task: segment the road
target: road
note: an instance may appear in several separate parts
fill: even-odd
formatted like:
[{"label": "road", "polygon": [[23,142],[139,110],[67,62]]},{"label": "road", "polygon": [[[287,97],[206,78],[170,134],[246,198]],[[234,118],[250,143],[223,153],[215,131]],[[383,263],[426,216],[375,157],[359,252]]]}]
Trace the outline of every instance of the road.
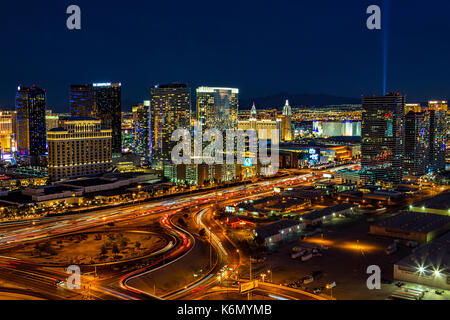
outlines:
[{"label": "road", "polygon": [[[224,265],[231,266],[236,270],[240,263],[240,256],[232,242],[227,238],[221,227],[213,218],[212,206],[216,203],[241,199],[248,197],[257,197],[273,192],[273,187],[285,187],[310,181],[312,174],[307,173],[297,176],[291,176],[262,181],[243,186],[238,186],[222,189],[218,192],[210,191],[196,194],[195,196],[185,195],[168,200],[163,200],[142,204],[132,204],[125,206],[100,210],[93,212],[67,216],[61,216],[36,219],[22,227],[16,225],[12,228],[3,228],[0,237],[0,251],[4,251],[26,243],[32,243],[66,235],[99,228],[111,223],[134,225],[133,221],[143,221],[150,219],[159,218],[161,224],[167,232],[177,239],[177,243],[150,264],[127,273],[110,277],[106,279],[94,279],[90,281],[89,297],[95,299],[140,299],[157,298],[149,292],[145,292],[126,284],[133,278],[138,278],[157,268],[162,268],[189,253],[195,243],[195,238],[186,230],[182,229],[171,222],[171,217],[179,212],[196,206],[202,209],[196,213],[196,220],[198,224],[204,227],[215,251],[219,258],[215,267],[210,273],[188,288],[180,290],[165,298],[170,299],[192,299],[203,290],[214,286],[218,281],[217,274]],[[44,266],[25,261],[15,261],[9,257],[1,257],[0,262],[0,279],[10,280],[14,276],[13,282],[53,299],[79,299],[85,296],[85,292],[78,292],[55,286],[55,280],[63,280],[68,276],[62,271],[44,269]],[[334,168],[329,171],[345,168],[349,165]]]}]

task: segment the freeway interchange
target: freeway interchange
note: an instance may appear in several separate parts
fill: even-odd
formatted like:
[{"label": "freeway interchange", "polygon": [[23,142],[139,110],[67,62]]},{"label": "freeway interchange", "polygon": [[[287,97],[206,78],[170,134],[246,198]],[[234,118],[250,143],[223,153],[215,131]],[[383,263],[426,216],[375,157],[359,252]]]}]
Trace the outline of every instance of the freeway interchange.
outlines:
[{"label": "freeway interchange", "polygon": [[[226,267],[234,274],[244,262],[248,262],[249,258],[244,256],[227,236],[222,227],[214,218],[214,209],[219,205],[272,194],[275,187],[286,187],[310,182],[313,177],[312,172],[300,175],[288,176],[212,191],[202,192],[192,195],[187,194],[170,199],[122,206],[73,215],[46,217],[10,227],[8,223],[0,228],[0,292],[9,293],[25,294],[38,299],[101,299],[105,300],[118,299],[132,300],[153,299],[201,299],[212,292],[216,294],[221,291],[238,293],[236,287],[225,288],[221,286],[221,273]],[[66,266],[49,263],[39,263],[14,257],[10,252],[25,244],[33,244],[63,236],[95,231],[105,230],[109,224],[120,230],[142,230],[150,225],[158,225],[158,231],[168,244],[164,247],[146,256],[115,263],[102,263],[80,266],[82,272],[80,289],[70,289],[64,284],[67,280]],[[149,283],[148,278],[154,276],[164,276],[168,268],[179,267],[188,259],[196,259],[203,246],[208,246],[210,261],[214,260],[201,277],[185,285],[162,294],[156,294],[156,288]],[[284,299],[317,299],[317,297],[289,288],[272,284],[261,285],[255,294],[268,297]],[[201,239],[196,232],[178,224],[175,218],[181,215],[188,216],[197,229],[205,230],[205,239]],[[336,171],[349,165],[330,169]],[[236,273],[235,278],[240,280]]]}]

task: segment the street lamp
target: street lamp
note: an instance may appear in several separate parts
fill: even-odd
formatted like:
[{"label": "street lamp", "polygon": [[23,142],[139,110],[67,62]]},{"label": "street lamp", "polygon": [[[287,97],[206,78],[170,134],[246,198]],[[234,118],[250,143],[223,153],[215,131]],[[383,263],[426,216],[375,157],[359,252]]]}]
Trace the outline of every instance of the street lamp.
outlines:
[{"label": "street lamp", "polygon": [[330,290],[330,295],[333,300],[332,290],[332,287],[329,283],[328,285],[327,283],[326,288]]}]

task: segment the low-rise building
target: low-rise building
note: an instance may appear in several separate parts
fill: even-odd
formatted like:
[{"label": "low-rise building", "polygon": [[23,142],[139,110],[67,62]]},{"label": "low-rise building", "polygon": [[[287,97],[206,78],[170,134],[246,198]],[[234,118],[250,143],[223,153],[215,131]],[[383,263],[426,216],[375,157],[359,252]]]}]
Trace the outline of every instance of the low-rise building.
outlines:
[{"label": "low-rise building", "polygon": [[337,205],[318,210],[313,211],[305,214],[301,216],[301,220],[304,224],[309,225],[316,225],[320,224],[325,221],[329,220],[340,215],[352,213],[355,209],[354,210],[354,205],[346,203],[342,203]]},{"label": "low-rise building", "polygon": [[293,220],[280,220],[280,221],[262,226],[258,227],[254,230],[254,236],[258,238],[262,241],[265,246],[270,246],[283,241],[288,237],[297,234],[303,230],[304,226],[301,222]]},{"label": "low-rise building", "polygon": [[431,241],[449,230],[450,230],[450,217],[436,214],[420,212],[405,211],[388,218],[375,225],[370,225],[370,232],[371,234],[426,243]]},{"label": "low-rise building", "polygon": [[409,207],[410,211],[418,212],[431,213],[443,215],[450,215],[450,192],[446,191],[436,196],[414,204]]},{"label": "low-rise building", "polygon": [[450,290],[450,269],[448,268],[450,261],[450,232],[447,232],[446,234],[430,243],[417,248],[415,250],[411,255],[404,258],[394,264],[394,279],[404,281],[416,283],[432,287]]}]

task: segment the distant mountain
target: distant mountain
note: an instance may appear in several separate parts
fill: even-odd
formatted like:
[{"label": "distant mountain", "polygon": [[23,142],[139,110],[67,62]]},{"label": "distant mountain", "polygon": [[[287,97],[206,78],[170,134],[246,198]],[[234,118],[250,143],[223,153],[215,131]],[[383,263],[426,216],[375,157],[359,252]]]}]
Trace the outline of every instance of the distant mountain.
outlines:
[{"label": "distant mountain", "polygon": [[260,97],[248,99],[240,99],[239,108],[244,110],[247,109],[251,109],[254,100],[257,109],[273,108],[282,109],[286,99],[289,99],[289,103],[291,107],[312,106],[340,105],[343,104],[361,104],[361,98],[343,97],[324,94],[302,94],[281,93],[277,94],[264,97]]}]

